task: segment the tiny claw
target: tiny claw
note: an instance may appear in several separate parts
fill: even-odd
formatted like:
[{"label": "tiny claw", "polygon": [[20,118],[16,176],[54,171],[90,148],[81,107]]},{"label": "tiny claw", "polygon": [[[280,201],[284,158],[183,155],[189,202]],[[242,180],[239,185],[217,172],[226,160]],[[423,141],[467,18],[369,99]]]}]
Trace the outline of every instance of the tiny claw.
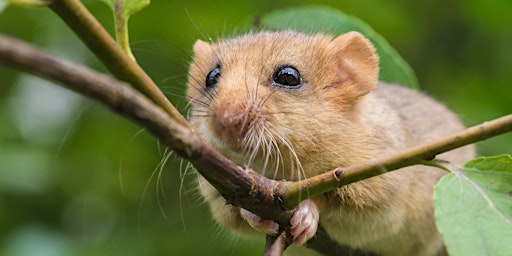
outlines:
[{"label": "tiny claw", "polygon": [[246,220],[248,224],[256,230],[263,232],[270,235],[277,235],[278,233],[279,228],[279,224],[275,222],[272,220],[262,218],[259,216],[253,213],[242,208],[240,211],[240,216],[241,214],[242,218]]}]

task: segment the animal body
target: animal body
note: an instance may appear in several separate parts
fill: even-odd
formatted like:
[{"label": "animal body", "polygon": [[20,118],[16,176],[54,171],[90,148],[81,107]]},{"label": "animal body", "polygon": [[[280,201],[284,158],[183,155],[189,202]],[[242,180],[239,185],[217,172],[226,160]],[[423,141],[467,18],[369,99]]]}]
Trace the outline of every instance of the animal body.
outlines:
[{"label": "animal body", "polygon": [[[237,164],[250,167],[271,179],[300,180],[339,167],[352,165],[391,154],[463,129],[460,120],[443,105],[419,92],[399,86],[378,82],[379,64],[374,47],[365,37],[354,31],[335,37],[323,34],[305,34],[293,31],[266,32],[262,31],[209,43],[199,40],[194,44],[194,59],[190,68],[187,95],[191,101],[190,123],[201,137]],[[441,255],[445,253],[443,241],[434,224],[432,196],[434,185],[445,172],[431,167],[413,166],[351,184],[302,202],[291,221],[291,233],[296,244],[303,244],[316,233],[317,225],[321,225],[333,240],[345,245],[381,255]],[[277,232],[278,224],[261,218],[241,208],[228,204],[206,180],[200,178],[199,189],[211,208],[213,217],[219,224],[241,235],[264,237],[259,231],[272,234]],[[458,164],[472,158],[475,150],[470,146],[440,155],[439,158]]]}]

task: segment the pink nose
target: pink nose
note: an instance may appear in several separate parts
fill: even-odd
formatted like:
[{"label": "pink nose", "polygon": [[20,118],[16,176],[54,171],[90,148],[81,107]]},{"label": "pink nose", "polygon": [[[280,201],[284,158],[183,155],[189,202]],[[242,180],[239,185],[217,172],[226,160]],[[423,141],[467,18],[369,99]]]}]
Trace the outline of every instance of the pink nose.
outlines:
[{"label": "pink nose", "polygon": [[226,103],[218,107],[215,115],[214,124],[216,132],[218,133],[225,142],[239,142],[245,135],[247,131],[250,122],[248,113],[246,113],[244,107],[238,104]]}]

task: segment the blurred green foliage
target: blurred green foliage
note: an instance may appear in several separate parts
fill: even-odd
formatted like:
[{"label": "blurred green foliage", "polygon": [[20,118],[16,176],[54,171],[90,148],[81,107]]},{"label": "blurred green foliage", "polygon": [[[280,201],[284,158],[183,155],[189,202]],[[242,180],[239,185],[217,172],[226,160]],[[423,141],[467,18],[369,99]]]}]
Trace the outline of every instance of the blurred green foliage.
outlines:
[{"label": "blurred green foliage", "polygon": [[[157,168],[165,153],[156,140],[136,126],[89,100],[45,81],[0,66],[0,211],[0,255],[261,255],[263,244],[232,239],[218,230],[210,219],[208,208],[201,202],[194,189],[194,172],[186,170],[175,157],[169,161],[161,171]],[[188,63],[191,58],[191,47],[197,38],[205,39],[232,34],[247,17],[263,14],[276,9],[307,4],[322,4],[342,10],[365,21],[390,42],[413,67],[423,90],[437,98],[459,113],[467,126],[512,113],[512,2],[504,0],[484,1],[480,0],[416,1],[301,1],[224,1],[175,1],[153,0],[151,5],[132,17],[130,23],[132,49],[139,62],[180,110],[185,111],[184,88]],[[43,8],[24,8],[9,6],[0,14],[0,31],[28,41],[64,58],[85,64],[101,71],[106,70],[50,10]],[[504,135],[478,144],[480,155],[512,154],[512,135]],[[111,14],[107,6],[96,0],[83,1],[109,30],[113,30]]]}]

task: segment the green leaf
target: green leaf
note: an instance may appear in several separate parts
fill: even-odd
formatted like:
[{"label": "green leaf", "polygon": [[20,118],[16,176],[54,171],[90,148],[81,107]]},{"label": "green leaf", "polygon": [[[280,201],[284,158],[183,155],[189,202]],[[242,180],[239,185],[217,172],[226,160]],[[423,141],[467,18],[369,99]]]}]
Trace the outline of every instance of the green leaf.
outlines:
[{"label": "green leaf", "polygon": [[392,48],[386,40],[376,32],[367,24],[361,20],[337,10],[321,6],[307,6],[305,7],[297,7],[274,11],[262,16],[257,25],[264,29],[276,30],[289,29],[297,30],[307,33],[314,33],[321,32],[338,35],[351,31],[359,31],[372,41],[376,48],[380,59],[380,80],[386,82],[395,83],[414,88],[419,88],[417,79],[413,71],[409,65],[399,54],[396,50]]},{"label": "green leaf", "polygon": [[123,49],[129,55],[134,59],[134,58],[129,45],[128,22],[130,16],[139,11],[145,7],[150,4],[150,0],[100,0],[107,4],[112,9],[114,16],[114,20],[116,35],[116,39],[118,43]]},{"label": "green leaf", "polygon": [[508,155],[478,158],[467,163],[461,169],[442,178],[435,188],[434,198],[436,219],[438,228],[443,235],[450,255],[454,256],[463,255],[486,255],[501,256],[510,255],[512,251],[512,158]]}]

